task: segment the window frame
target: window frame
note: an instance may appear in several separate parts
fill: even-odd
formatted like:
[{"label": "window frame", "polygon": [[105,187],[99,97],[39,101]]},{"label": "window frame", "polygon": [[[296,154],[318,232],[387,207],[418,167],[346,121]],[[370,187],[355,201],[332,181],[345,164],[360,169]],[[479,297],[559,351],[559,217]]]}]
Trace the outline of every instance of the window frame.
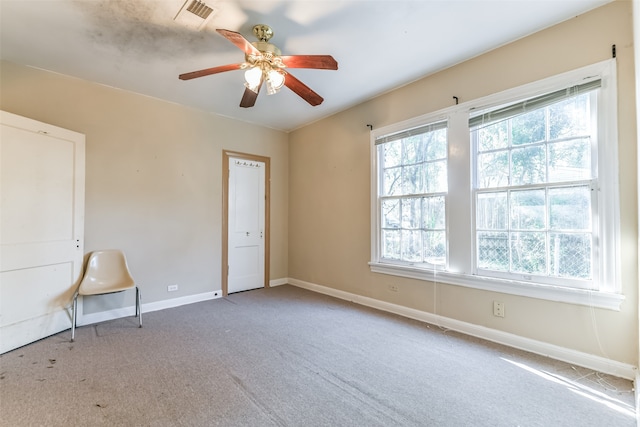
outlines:
[{"label": "window frame", "polygon": [[[618,311],[625,298],[621,293],[620,272],[620,254],[618,160],[616,60],[610,59],[538,81],[503,91],[441,110],[372,130],[370,134],[371,160],[371,259],[369,263],[371,272],[442,283],[548,300],[604,308]],[[588,81],[601,79],[598,99],[597,193],[597,229],[594,236],[593,280],[597,285],[597,290],[566,287],[537,281],[524,276],[519,278],[480,275],[476,266],[475,231],[474,151],[469,130],[468,118],[476,112],[520,101]],[[408,263],[383,261],[380,257],[381,243],[381,225],[379,195],[379,166],[376,139],[430,123],[444,120],[448,121],[448,191],[445,199],[447,259],[442,269],[417,267]]]}]

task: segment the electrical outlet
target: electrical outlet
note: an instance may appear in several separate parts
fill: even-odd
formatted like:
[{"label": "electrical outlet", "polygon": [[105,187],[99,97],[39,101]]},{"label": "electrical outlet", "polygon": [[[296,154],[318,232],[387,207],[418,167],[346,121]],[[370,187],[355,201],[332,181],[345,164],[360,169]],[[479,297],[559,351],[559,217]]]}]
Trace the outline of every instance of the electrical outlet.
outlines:
[{"label": "electrical outlet", "polygon": [[399,291],[399,287],[398,286],[394,284],[390,284],[388,287],[389,290],[393,292],[397,292]]},{"label": "electrical outlet", "polygon": [[505,306],[503,302],[498,301],[494,301],[493,304],[493,312],[494,316],[499,317],[505,317]]},{"label": "electrical outlet", "polygon": [[176,284],[174,285],[170,285],[167,287],[167,291],[169,292],[173,292],[178,290],[178,285]]}]

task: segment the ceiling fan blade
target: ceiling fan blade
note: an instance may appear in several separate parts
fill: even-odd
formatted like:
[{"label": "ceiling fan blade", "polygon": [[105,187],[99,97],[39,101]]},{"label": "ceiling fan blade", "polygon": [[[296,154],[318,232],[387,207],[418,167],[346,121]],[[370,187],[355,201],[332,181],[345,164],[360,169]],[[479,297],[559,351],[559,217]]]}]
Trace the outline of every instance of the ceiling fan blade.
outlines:
[{"label": "ceiling fan blade", "polygon": [[338,70],[338,63],[332,56],[328,55],[292,55],[290,56],[280,56],[281,59],[288,68],[306,68],[319,69]]},{"label": "ceiling fan blade", "polygon": [[240,107],[246,108],[253,107],[255,104],[258,94],[260,87],[258,87],[258,92],[255,92],[248,88],[246,88],[242,98],[241,100]]},{"label": "ceiling fan blade", "polygon": [[246,53],[244,54],[258,56],[262,53],[245,38],[240,33],[228,30],[222,29],[215,30],[220,34],[226,38],[239,48]]},{"label": "ceiling fan blade", "polygon": [[226,65],[195,71],[179,75],[179,79],[183,80],[187,80],[191,79],[205,76],[218,73],[240,69],[243,64],[229,64]]},{"label": "ceiling fan blade", "polygon": [[285,80],[284,85],[285,85],[294,92],[310,104],[310,105],[315,106],[319,105],[323,102],[323,98],[299,80],[289,73],[287,72],[285,75]]}]

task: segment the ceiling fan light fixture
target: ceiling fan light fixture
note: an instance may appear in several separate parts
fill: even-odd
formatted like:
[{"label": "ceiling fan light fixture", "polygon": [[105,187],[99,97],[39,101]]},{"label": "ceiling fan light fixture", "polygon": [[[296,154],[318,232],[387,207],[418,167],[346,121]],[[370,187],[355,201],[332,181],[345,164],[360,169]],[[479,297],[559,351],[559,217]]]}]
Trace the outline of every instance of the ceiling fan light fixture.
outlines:
[{"label": "ceiling fan light fixture", "polygon": [[271,69],[266,73],[267,91],[269,95],[277,93],[282,87],[284,85],[285,77],[283,72],[275,69]]}]

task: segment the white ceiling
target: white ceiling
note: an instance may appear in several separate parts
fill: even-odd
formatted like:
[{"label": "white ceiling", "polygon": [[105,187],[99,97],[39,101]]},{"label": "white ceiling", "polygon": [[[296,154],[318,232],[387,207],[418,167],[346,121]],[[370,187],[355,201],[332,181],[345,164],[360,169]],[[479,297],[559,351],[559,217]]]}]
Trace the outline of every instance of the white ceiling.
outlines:
[{"label": "white ceiling", "polygon": [[[612,0],[241,0],[234,1],[204,0],[215,12],[201,32],[176,23],[173,19],[185,0],[0,0],[0,57],[9,61],[40,68],[193,107],[199,109],[280,130],[289,131],[357,104],[390,90],[607,3]],[[297,69],[291,73],[325,98],[324,103],[313,108],[287,88],[269,97],[263,89],[254,108],[239,108],[239,102],[244,91],[242,71],[232,71],[187,81],[180,81],[177,75],[195,70],[244,61],[244,53],[214,30],[220,28],[241,32],[249,41],[255,41],[251,28],[258,23],[270,25],[274,32],[272,41],[286,55],[311,54],[331,54],[340,65],[337,71]]]}]

